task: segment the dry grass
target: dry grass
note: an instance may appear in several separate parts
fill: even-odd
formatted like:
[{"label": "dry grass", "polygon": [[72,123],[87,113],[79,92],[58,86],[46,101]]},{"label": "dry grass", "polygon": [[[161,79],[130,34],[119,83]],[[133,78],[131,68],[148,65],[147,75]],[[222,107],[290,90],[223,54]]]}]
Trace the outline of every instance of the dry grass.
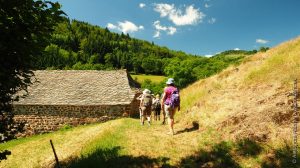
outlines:
[{"label": "dry grass", "polygon": [[[274,150],[284,148],[283,142],[291,142],[292,134],[292,125],[293,119],[292,114],[291,101],[292,97],[287,97],[287,93],[292,92],[292,83],[295,78],[300,78],[300,37],[282,44],[264,53],[258,53],[249,57],[238,67],[230,67],[218,74],[209,78],[199,81],[181,91],[182,97],[183,110],[179,116],[182,123],[190,123],[196,119],[200,125],[200,130],[205,130],[208,128],[215,128],[222,133],[222,139],[226,141],[239,141],[240,139],[249,138],[255,141],[262,142],[274,147]],[[239,159],[239,156],[233,156],[243,167],[252,167],[266,160],[266,152],[255,157],[247,159],[243,157]],[[290,147],[292,143],[288,143]]]},{"label": "dry grass", "polygon": [[[16,145],[12,145],[6,149],[10,150],[12,154],[8,156],[8,159],[1,161],[0,167],[10,168],[10,167],[14,168],[25,167],[31,168],[36,167],[47,167],[54,163],[54,156],[50,145],[49,140],[52,139],[58,156],[61,161],[75,155],[79,155],[79,154],[83,147],[90,143],[97,135],[103,133],[106,129],[110,129],[111,127],[115,127],[120,124],[120,120],[115,120],[117,121],[112,121],[102,124],[86,126],[78,127],[68,131],[58,132],[47,134],[42,136],[38,136],[22,143]],[[6,146],[9,146],[9,144],[2,144]],[[7,143],[16,143],[12,141]]]},{"label": "dry grass", "polygon": [[[175,131],[180,133],[173,136],[167,135],[168,129],[168,125],[161,125],[161,122],[156,121],[149,127],[148,125],[135,127],[134,129],[129,129],[125,131],[127,136],[128,142],[125,147],[130,155],[136,156],[145,155],[152,158],[165,157],[169,158],[169,164],[173,165],[179,162],[182,158],[190,155],[194,153],[198,148],[198,143],[197,136],[199,135],[198,131],[184,132],[182,131],[186,128],[179,125],[175,125]],[[140,123],[136,122],[134,124],[138,125]]]},{"label": "dry grass", "polygon": [[[291,91],[293,79],[300,76],[300,42],[300,38],[297,38],[272,49],[264,53],[259,53],[248,58],[239,67],[229,67],[221,73],[204,80],[198,81],[181,92],[182,96],[183,112],[179,115],[184,121],[189,122],[195,120],[195,115],[198,119],[200,124],[204,127],[221,127],[228,126],[232,127],[229,134],[233,135],[231,130],[235,128],[236,136],[244,134],[243,136],[248,136],[256,131],[254,126],[258,126],[258,130],[264,130],[266,129],[270,132],[262,131],[266,134],[274,136],[278,130],[278,123],[275,118],[280,115],[287,116],[282,123],[288,123],[292,117],[287,115],[290,108],[288,103],[289,99],[286,95],[287,92]],[[286,134],[285,127],[280,127],[282,135]],[[259,121],[266,124],[258,124]],[[246,130],[247,133],[242,132]]]},{"label": "dry grass", "polygon": [[266,59],[263,64],[256,69],[252,71],[248,74],[246,79],[247,79],[249,83],[256,83],[273,82],[280,81],[281,83],[286,84],[290,81],[297,78],[300,78],[300,42],[300,37],[282,44],[277,47],[272,49],[265,53],[263,54],[266,56],[259,56],[263,59]]}]

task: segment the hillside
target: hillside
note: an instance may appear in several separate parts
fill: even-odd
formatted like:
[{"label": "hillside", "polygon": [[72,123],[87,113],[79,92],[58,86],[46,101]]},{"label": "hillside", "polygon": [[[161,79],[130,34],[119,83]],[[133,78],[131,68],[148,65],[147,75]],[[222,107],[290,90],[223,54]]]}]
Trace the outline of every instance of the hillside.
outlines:
[{"label": "hillside", "polygon": [[216,75],[204,80],[200,80],[182,91],[182,96],[184,100],[184,113],[180,114],[181,120],[187,123],[194,121],[198,121],[200,125],[200,132],[212,128],[222,133],[222,140],[230,140],[237,141],[243,139],[250,139],[256,142],[260,142],[273,147],[269,149],[269,153],[264,160],[273,160],[272,167],[285,167],[282,160],[274,162],[279,157],[276,148],[280,148],[281,153],[283,151],[282,147],[286,150],[284,154],[291,158],[292,149],[293,127],[294,118],[293,117],[293,97],[288,95],[293,92],[293,85],[294,79],[300,78],[300,37],[292,40],[275,47],[264,53],[258,53],[244,60],[240,66],[233,66]]},{"label": "hillside", "polygon": [[248,58],[239,66],[233,66],[225,70],[219,74],[211,77],[205,80],[200,80],[182,91],[184,102],[184,108],[187,114],[197,114],[200,118],[199,122],[204,126],[216,126],[221,129],[226,128],[233,137],[246,137],[253,136],[261,140],[266,140],[270,138],[283,137],[287,137],[286,133],[290,134],[290,130],[292,115],[291,101],[292,97],[288,97],[289,93],[293,92],[293,80],[300,77],[300,62],[299,58],[300,50],[300,38],[298,38],[282,44],[264,53],[260,53]]},{"label": "hillside", "polygon": [[[80,127],[29,138],[21,139],[0,145],[0,149],[8,149],[12,151],[12,155],[8,159],[1,162],[0,167],[17,167],[25,164],[29,167],[53,167],[54,160],[48,140],[53,139],[61,162],[64,167],[113,167],[176,167],[235,168],[251,168],[255,167],[270,168],[278,167],[282,168],[293,167],[299,167],[299,162],[292,164],[293,145],[292,140],[293,121],[291,97],[287,97],[292,90],[293,79],[300,77],[300,37],[266,51],[249,56],[239,65],[232,66],[214,76],[198,81],[181,91],[182,101],[182,110],[175,116],[175,128],[176,134],[172,136],[166,134],[168,129],[166,125],[161,125],[159,121],[154,121],[151,126],[140,126],[138,119],[127,118],[110,121],[106,123]],[[298,162],[300,153],[298,149]]]},{"label": "hillside", "polygon": [[219,72],[230,65],[239,63],[245,56],[258,51],[229,51],[221,53],[212,58],[188,54],[181,51],[177,51],[171,50],[166,47],[156,45],[152,42],[137,39],[129,36],[129,34],[121,34],[110,32],[108,28],[103,28],[83,22],[75,20],[70,21],[66,19],[57,25],[49,40],[50,44],[45,49],[43,54],[39,57],[35,57],[33,64],[36,69],[52,69],[99,70],[126,69],[130,72],[136,74],[147,74],[167,76],[177,79],[179,87],[184,87],[199,79],[205,78]]}]

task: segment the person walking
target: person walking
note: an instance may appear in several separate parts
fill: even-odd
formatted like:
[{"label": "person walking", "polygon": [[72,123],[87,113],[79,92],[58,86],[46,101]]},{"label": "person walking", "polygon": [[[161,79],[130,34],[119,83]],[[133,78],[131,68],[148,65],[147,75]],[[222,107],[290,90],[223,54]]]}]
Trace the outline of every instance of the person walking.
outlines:
[{"label": "person walking", "polygon": [[150,126],[151,117],[150,119],[151,114],[152,98],[153,96],[151,95],[151,91],[147,89],[146,88],[143,92],[140,103],[141,115],[141,125],[144,125],[145,118],[147,118],[148,124]]},{"label": "person walking", "polygon": [[139,95],[136,99],[140,101],[139,106],[139,112],[140,122],[142,125],[142,116],[143,118],[141,107],[141,103],[143,95],[142,93],[141,95]]},{"label": "person walking", "polygon": [[155,121],[159,120],[160,122],[160,118],[161,106],[160,97],[158,93],[153,100],[153,105],[154,115],[154,119]]},{"label": "person walking", "polygon": [[173,135],[174,135],[174,127],[173,129],[174,123],[174,117],[175,113],[177,110],[180,111],[180,100],[179,91],[176,86],[175,88],[174,80],[173,78],[169,78],[166,83],[167,87],[164,88],[164,95],[162,99],[162,103],[161,107],[164,111],[166,116],[167,119],[168,117],[169,130],[168,134]]}]

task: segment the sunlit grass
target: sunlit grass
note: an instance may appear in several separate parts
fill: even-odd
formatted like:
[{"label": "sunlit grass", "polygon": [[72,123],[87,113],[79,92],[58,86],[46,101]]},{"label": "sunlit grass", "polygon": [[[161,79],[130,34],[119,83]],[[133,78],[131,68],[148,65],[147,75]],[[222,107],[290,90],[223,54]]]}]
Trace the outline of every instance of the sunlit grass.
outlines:
[{"label": "sunlit grass", "polygon": [[166,80],[168,78],[164,76],[152,75],[131,75],[131,77],[135,80],[140,83],[144,83],[142,82],[146,80],[146,79],[150,80],[155,83],[159,83]]},{"label": "sunlit grass", "polygon": [[297,78],[300,78],[300,42],[299,38],[298,38],[285,43],[273,49],[272,49],[265,53],[266,57],[266,61],[263,64],[252,71],[246,76],[246,80],[248,84],[251,83],[259,83],[279,81],[283,84],[288,83],[288,81],[291,81]]},{"label": "sunlit grass", "polygon": [[96,135],[100,134],[107,129],[114,126],[119,124],[118,120],[110,121],[106,123],[100,124],[94,124],[86,126],[81,126],[62,131],[59,131],[52,133],[14,140],[0,145],[0,149],[5,149],[10,150],[12,154],[8,156],[8,160],[1,160],[0,167],[10,168],[11,167],[40,167],[54,163],[54,156],[50,144],[49,140],[52,139],[59,159],[62,160],[66,159],[71,156],[78,155],[83,146],[87,144],[96,137]]}]

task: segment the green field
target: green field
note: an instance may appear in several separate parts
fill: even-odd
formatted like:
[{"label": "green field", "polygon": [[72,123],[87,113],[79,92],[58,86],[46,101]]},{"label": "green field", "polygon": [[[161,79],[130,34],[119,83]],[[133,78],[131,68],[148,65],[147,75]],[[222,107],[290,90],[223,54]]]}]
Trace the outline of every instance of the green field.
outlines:
[{"label": "green field", "polygon": [[143,80],[144,82],[147,78],[148,79],[155,83],[160,83],[160,82],[165,80],[168,78],[164,76],[152,75],[147,75],[141,74],[143,75],[131,75],[131,77],[139,83],[143,83]]}]

